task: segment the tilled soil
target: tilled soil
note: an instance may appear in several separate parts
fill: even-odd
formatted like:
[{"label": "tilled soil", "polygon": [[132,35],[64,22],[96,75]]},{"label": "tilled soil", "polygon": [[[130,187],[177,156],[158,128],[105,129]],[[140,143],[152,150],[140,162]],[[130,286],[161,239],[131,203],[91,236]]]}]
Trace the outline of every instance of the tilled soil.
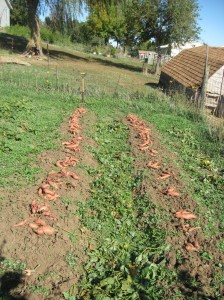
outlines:
[{"label": "tilled soil", "polygon": [[[39,166],[41,166],[45,174],[44,178],[38,178],[35,186],[25,188],[13,193],[6,191],[1,191],[4,196],[4,203],[2,207],[0,223],[1,229],[0,241],[1,257],[1,262],[5,259],[20,260],[26,264],[28,270],[33,270],[30,276],[25,275],[21,276],[15,273],[5,274],[1,280],[2,283],[1,290],[17,299],[63,299],[62,292],[69,290],[70,287],[76,284],[81,273],[81,267],[85,261],[85,251],[91,238],[85,229],[81,230],[78,218],[76,214],[77,206],[77,201],[83,202],[89,195],[89,189],[90,177],[81,165],[95,166],[96,164],[91,155],[87,150],[86,145],[92,145],[93,141],[84,135],[84,131],[83,127],[90,126],[91,120],[91,115],[87,113],[81,117],[82,128],[80,130],[80,135],[82,138],[78,151],[73,155],[79,160],[79,164],[75,166],[69,166],[68,170],[78,176],[79,180],[75,180],[72,178],[61,178],[62,183],[59,188],[54,190],[60,197],[53,201],[51,201],[38,197],[38,189],[51,170],[57,172],[61,171],[55,165],[58,160],[65,159],[69,151],[62,145],[61,150],[44,152],[39,157]],[[30,222],[35,222],[39,217],[55,229],[53,235],[38,235],[29,226]],[[50,211],[53,218],[45,217],[40,213],[32,214],[30,205],[34,201],[50,206]],[[63,135],[67,135],[67,141],[71,140],[71,134],[67,133],[69,126],[68,122],[59,129]],[[49,295],[43,292],[35,294],[38,290],[37,286],[43,286],[48,290]],[[14,225],[25,219],[28,219],[24,226],[15,227]],[[74,257],[76,266],[72,270],[72,265]]]},{"label": "tilled soil", "polygon": [[[125,119],[124,122],[130,126],[130,135],[129,140],[135,159],[134,165],[137,173],[139,169],[149,170],[149,176],[146,176],[141,186],[141,192],[149,195],[149,201],[152,201],[158,208],[164,210],[164,214],[168,219],[163,225],[167,234],[166,243],[172,247],[167,256],[168,268],[175,270],[178,274],[179,280],[178,286],[171,288],[177,290],[181,290],[186,297],[195,297],[195,299],[204,299],[210,295],[210,299],[217,299],[213,293],[211,286],[220,288],[220,294],[224,294],[224,288],[218,279],[215,279],[215,275],[224,276],[221,271],[217,271],[216,267],[224,261],[224,255],[218,251],[217,243],[221,238],[220,234],[210,237],[205,237],[202,229],[206,227],[207,221],[203,214],[207,210],[194,200],[185,183],[182,178],[183,174],[176,164],[177,158],[175,153],[171,153],[161,142],[162,138],[153,126],[144,122],[144,126],[150,130],[150,142],[147,149],[141,146],[144,141],[141,138],[138,129]],[[197,218],[188,220],[176,217],[176,212],[181,210],[188,211],[196,215]],[[208,253],[212,255],[212,259],[202,259],[203,253]],[[174,188],[176,195],[172,196],[168,192],[170,188]],[[172,291],[167,290],[167,299],[172,295]],[[160,177],[166,174],[172,175],[165,179]]]}]

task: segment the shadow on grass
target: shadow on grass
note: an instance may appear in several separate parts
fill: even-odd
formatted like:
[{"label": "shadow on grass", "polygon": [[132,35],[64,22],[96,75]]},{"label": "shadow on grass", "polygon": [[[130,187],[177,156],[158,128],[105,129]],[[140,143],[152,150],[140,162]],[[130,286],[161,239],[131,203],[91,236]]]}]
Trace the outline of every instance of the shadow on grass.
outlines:
[{"label": "shadow on grass", "polygon": [[[11,293],[18,285],[24,283],[23,276],[21,273],[14,271],[7,271],[5,272],[0,270],[1,271],[0,276],[0,299],[5,300],[14,300],[18,299],[23,300],[27,300],[27,298],[23,296],[17,295],[12,295],[12,293]],[[0,263],[4,262],[5,258],[0,254]],[[3,243],[0,250],[1,250],[6,242],[7,241],[3,241]]]},{"label": "shadow on grass", "polygon": [[26,38],[18,36],[5,33],[0,33],[0,48],[11,51],[11,52],[20,53],[25,51],[28,41]]},{"label": "shadow on grass", "polygon": [[146,85],[144,86],[148,86],[154,89],[158,89],[161,90],[162,88],[160,84],[158,83],[153,83],[149,82],[144,84]]},{"label": "shadow on grass", "polygon": [[79,57],[79,55],[68,52],[65,50],[59,50],[51,49],[50,52],[50,57],[56,59],[65,58],[77,60],[80,60],[91,63],[92,62],[98,63],[106,66],[115,67],[121,69],[123,68],[124,69],[131,71],[138,72],[142,72],[142,68],[141,67],[129,65],[127,64],[114,61],[114,62],[109,60],[97,57],[84,57],[80,55]]},{"label": "shadow on grass", "polygon": [[138,72],[142,72],[142,67],[134,66],[123,63],[118,62],[114,61],[114,62],[109,60],[105,60],[101,58],[92,58],[91,60],[102,64],[105,65],[109,66],[114,67],[125,69],[131,71]]},{"label": "shadow on grass", "polygon": [[[51,49],[50,52],[50,57],[55,59],[59,59],[61,58],[65,59],[67,58],[71,60],[79,60],[87,62],[93,62],[101,64],[107,66],[114,67],[131,71],[136,72],[142,72],[142,67],[138,66],[134,66],[127,64],[119,62],[113,61],[98,57],[85,57],[81,55],[71,53],[71,52],[62,49],[62,50]],[[26,48],[28,41],[26,38],[13,35],[6,33],[0,33],[0,48],[1,48],[17,53],[23,53],[26,49]],[[47,51],[45,47],[43,49],[44,54],[47,54]]]},{"label": "shadow on grass", "polygon": [[[84,57],[68,52],[65,50],[60,50],[50,49],[50,57],[54,59],[61,59],[59,58],[63,59],[76,60],[81,60],[86,62],[90,62],[91,60],[90,58]],[[43,49],[43,51],[46,55],[47,52],[46,49]]]}]

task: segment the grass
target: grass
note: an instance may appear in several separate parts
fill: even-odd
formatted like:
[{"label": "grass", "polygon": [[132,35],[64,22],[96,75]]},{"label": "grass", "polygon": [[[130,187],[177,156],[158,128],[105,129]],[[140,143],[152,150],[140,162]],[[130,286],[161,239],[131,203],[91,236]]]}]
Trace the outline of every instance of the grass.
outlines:
[{"label": "grass", "polygon": [[57,130],[64,118],[70,114],[75,105],[77,105],[77,99],[68,96],[62,97],[60,93],[52,94],[48,93],[48,99],[46,102],[46,92],[41,92],[37,93],[30,90],[21,90],[17,88],[9,89],[7,85],[0,83],[2,92],[0,113],[1,119],[1,125],[0,134],[1,138],[0,143],[1,162],[2,170],[0,178],[0,186],[12,185],[16,186],[28,182],[32,183],[35,179],[35,174],[40,171],[37,163],[37,155],[46,150],[59,148],[58,140],[59,136]]},{"label": "grass", "polygon": [[[182,174],[195,198],[199,202],[205,207],[208,221],[206,232],[208,237],[218,231],[222,235],[224,230],[223,217],[224,208],[223,201],[224,176],[223,169],[223,155],[224,147],[222,138],[211,135],[211,128],[203,116],[177,98],[171,99],[160,92],[144,85],[151,79],[128,68],[104,59],[100,60],[72,51],[63,54],[61,49],[60,57],[52,61],[49,71],[46,62],[36,63],[29,68],[18,66],[3,66],[0,73],[0,161],[2,168],[0,179],[0,187],[14,186],[19,187],[34,184],[38,173],[42,172],[37,162],[38,155],[44,151],[59,148],[60,135],[58,131],[59,126],[80,104],[80,71],[86,71],[86,101],[83,105],[96,115],[98,122],[91,131],[91,137],[97,142],[98,148],[90,148],[98,162],[98,168],[88,170],[93,179],[91,187],[91,196],[86,203],[80,202],[78,211],[80,219],[87,228],[94,233],[94,238],[90,239],[87,253],[89,260],[84,269],[85,273],[79,287],[78,295],[74,298],[73,287],[63,295],[66,299],[140,299],[165,299],[184,299],[179,290],[175,290],[175,285],[178,281],[177,274],[165,267],[165,255],[169,248],[165,243],[166,233],[160,225],[165,219],[163,211],[157,207],[158,214],[154,215],[149,213],[156,208],[153,203],[149,202],[150,196],[132,192],[137,190],[147,173],[139,170],[138,174],[134,174],[133,159],[128,142],[128,128],[119,120],[129,113],[133,113],[154,124],[162,135],[162,143],[177,153],[178,161]],[[75,270],[77,261],[72,251],[68,251],[64,257],[68,265]],[[43,285],[30,286],[30,292],[43,294],[47,296],[49,292]],[[213,259],[211,253],[203,252],[202,256],[205,261]],[[71,242],[76,243],[78,238],[71,232],[69,236]],[[65,206],[70,203],[71,199],[61,199]],[[56,80],[56,65],[58,65],[58,86]],[[220,252],[224,249],[223,242],[219,242]],[[190,284],[197,287],[197,280]],[[218,286],[214,287],[218,296]],[[168,285],[170,295],[166,294]]]},{"label": "grass", "polygon": [[[88,252],[89,260],[85,268],[85,276],[81,283],[79,294],[76,299],[140,299],[148,299],[148,297],[163,297],[167,286],[172,284],[176,275],[164,269],[164,252],[169,251],[169,245],[164,245],[165,237],[165,230],[157,230],[161,220],[159,215],[150,215],[149,211],[153,208],[153,204],[148,199],[149,195],[142,196],[132,194],[133,189],[138,188],[143,176],[141,173],[136,177],[133,171],[133,159],[130,155],[130,148],[127,143],[128,133],[128,128],[118,121],[104,122],[100,120],[96,126],[94,139],[99,146],[92,150],[100,165],[94,175],[95,179],[91,187],[92,196],[86,204],[80,203],[79,213],[85,226],[97,235],[97,243],[90,243]],[[154,284],[163,281],[164,286]],[[156,255],[158,262],[154,262]],[[92,210],[93,214],[87,214]]]}]

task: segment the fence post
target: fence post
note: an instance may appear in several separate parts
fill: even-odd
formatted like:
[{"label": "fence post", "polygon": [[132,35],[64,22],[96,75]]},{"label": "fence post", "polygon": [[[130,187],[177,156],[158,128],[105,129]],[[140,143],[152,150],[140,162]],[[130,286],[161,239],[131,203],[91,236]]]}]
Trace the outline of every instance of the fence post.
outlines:
[{"label": "fence post", "polygon": [[14,48],[14,39],[12,37],[11,42],[11,50],[13,54]]},{"label": "fence post", "polygon": [[84,103],[84,99],[85,87],[85,83],[84,78],[86,74],[87,73],[79,73],[81,74],[82,82],[82,103]]},{"label": "fence post", "polygon": [[47,42],[47,49],[48,63],[48,70],[49,68],[50,62],[49,49],[49,44]]},{"label": "fence post", "polygon": [[56,64],[56,74],[55,72],[56,78],[56,88],[58,92],[58,67]]}]

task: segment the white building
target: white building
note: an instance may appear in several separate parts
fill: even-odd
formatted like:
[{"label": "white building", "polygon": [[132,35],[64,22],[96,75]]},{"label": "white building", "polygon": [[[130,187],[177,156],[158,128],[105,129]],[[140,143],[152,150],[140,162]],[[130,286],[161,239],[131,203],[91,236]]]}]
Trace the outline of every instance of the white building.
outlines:
[{"label": "white building", "polygon": [[[197,47],[202,46],[202,44],[198,42],[189,42],[183,45],[177,45],[176,43],[172,43],[171,48],[171,57],[175,57],[177,55],[183,50]],[[169,46],[170,45],[164,45],[160,47],[161,51],[163,54],[167,54],[167,53]]]},{"label": "white building", "polygon": [[12,9],[12,8],[11,4],[9,0],[0,0],[0,28],[6,27],[10,26],[10,9]]}]

